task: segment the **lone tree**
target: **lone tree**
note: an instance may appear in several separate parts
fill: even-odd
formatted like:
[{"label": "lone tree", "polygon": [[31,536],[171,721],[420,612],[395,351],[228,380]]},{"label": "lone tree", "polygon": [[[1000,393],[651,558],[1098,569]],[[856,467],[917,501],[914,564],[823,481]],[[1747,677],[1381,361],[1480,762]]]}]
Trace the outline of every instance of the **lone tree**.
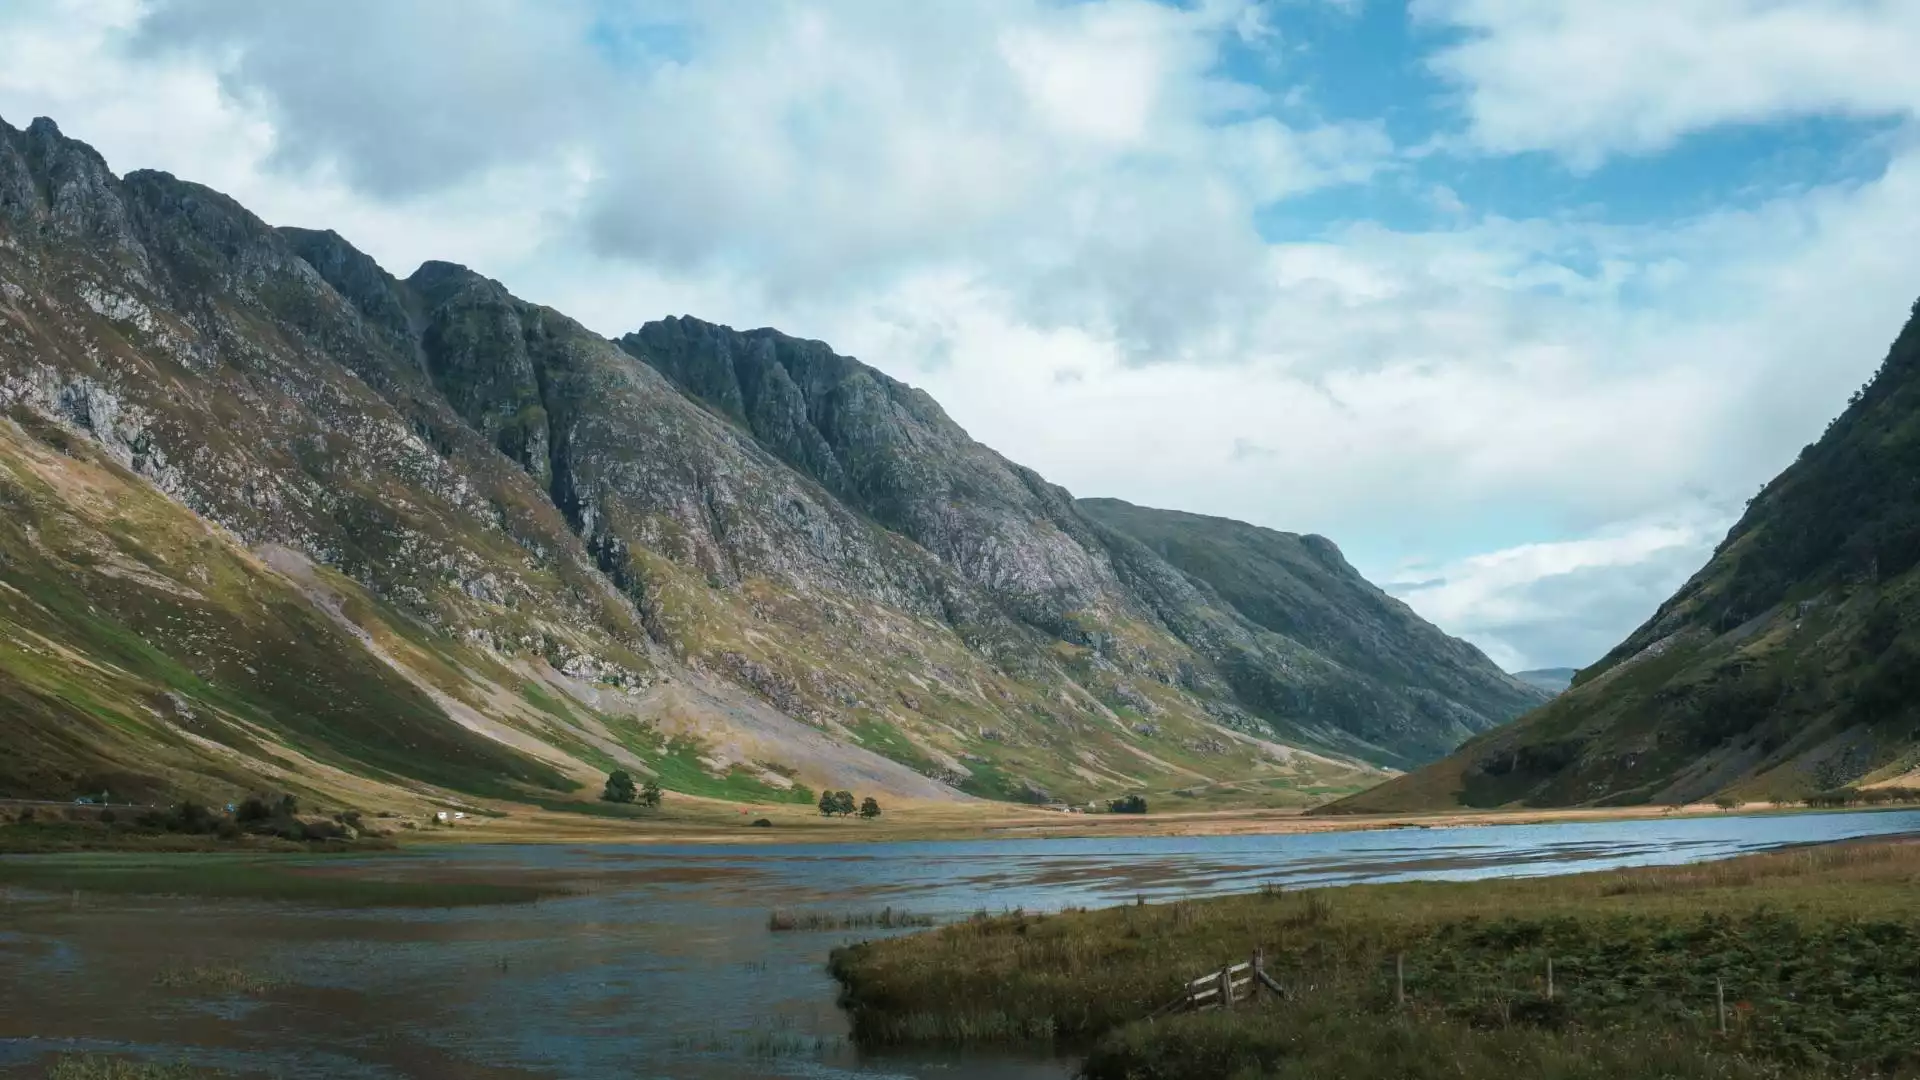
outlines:
[{"label": "lone tree", "polygon": [[650,808],[657,808],[662,802],[662,790],[657,781],[650,780],[639,790],[638,799],[641,804]]},{"label": "lone tree", "polygon": [[636,788],[631,776],[625,770],[614,770],[608,777],[601,797],[603,801],[619,803],[633,803],[636,798]]},{"label": "lone tree", "polygon": [[864,799],[860,806],[859,813],[862,818],[869,819],[876,818],[881,815],[881,809],[876,799],[870,796]]}]

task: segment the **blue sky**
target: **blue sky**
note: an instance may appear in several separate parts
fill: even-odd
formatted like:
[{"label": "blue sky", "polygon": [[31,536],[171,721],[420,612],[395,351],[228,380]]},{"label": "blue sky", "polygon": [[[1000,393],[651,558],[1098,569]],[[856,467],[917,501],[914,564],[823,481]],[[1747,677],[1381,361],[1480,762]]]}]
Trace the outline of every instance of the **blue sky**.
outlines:
[{"label": "blue sky", "polygon": [[940,0],[629,0],[475,0],[260,5],[239,0],[32,0],[0,7],[0,116],[16,124],[46,113],[122,168],[159,167],[222,189],[275,223],[333,226],[399,274],[428,257],[464,262],[611,335],[671,312],[815,336],[932,392],[976,437],[1072,489],[1332,536],[1364,572],[1511,668],[1586,664],[1622,638],[1701,563],[1751,494],[1811,440],[1876,366],[1920,289],[1919,4],[1889,0]]}]

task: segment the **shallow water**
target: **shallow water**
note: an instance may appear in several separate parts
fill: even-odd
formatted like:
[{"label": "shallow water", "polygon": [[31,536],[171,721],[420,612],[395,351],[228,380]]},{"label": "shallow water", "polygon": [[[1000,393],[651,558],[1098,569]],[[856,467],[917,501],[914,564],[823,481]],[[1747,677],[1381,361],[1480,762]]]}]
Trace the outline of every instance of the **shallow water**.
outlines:
[{"label": "shallow water", "polygon": [[[894,908],[947,918],[982,910],[1046,910],[1256,889],[1262,882],[1309,883],[1531,875],[1716,858],[1789,844],[1920,830],[1920,810],[1868,813],[1705,817],[1269,836],[1120,838],[736,847],[468,847],[326,864],[373,877],[480,873],[499,880],[563,880],[584,893],[530,905],[434,911],[335,911],[280,905],[0,892],[0,1076],[39,1076],[56,1052],[125,1052],[285,1078],[808,1078],[812,1080],[1061,1080],[1072,1064],[1029,1057],[876,1057],[851,1050],[823,961],[832,945],[885,931],[768,932],[771,908],[838,913]],[[231,965],[281,984],[258,997],[164,989],[155,978],[170,968]]]}]

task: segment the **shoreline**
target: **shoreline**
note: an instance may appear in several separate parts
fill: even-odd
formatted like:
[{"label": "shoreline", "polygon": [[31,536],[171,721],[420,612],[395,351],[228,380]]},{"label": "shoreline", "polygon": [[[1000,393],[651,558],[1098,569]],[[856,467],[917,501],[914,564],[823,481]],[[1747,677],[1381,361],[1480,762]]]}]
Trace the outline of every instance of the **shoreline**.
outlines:
[{"label": "shoreline", "polygon": [[[969,841],[1286,835],[1409,829],[1415,830],[1721,816],[1858,812],[1905,807],[1822,809],[1753,803],[1730,809],[1703,803],[1674,808],[1663,806],[1456,811],[1311,817],[1302,810],[1224,810],[1140,815],[1110,814],[1073,815],[994,804],[909,804],[892,809],[877,821],[822,818],[808,808],[727,804],[677,807],[675,798],[658,820],[609,818],[501,804],[502,818],[480,818],[423,832],[398,832],[392,837],[402,848],[473,844],[657,845],[696,844],[852,844],[929,841]],[[755,818],[769,819],[773,827],[755,828],[746,823]],[[735,822],[715,807],[735,808]]]},{"label": "shoreline", "polygon": [[[391,850],[478,845],[655,846],[698,845],[855,845],[881,843],[1309,835],[1347,832],[1444,829],[1735,816],[1853,813],[1916,808],[1905,806],[1819,808],[1752,803],[1729,809],[1705,803],[1682,806],[1466,810],[1360,815],[1310,816],[1300,808],[1186,811],[1152,814],[1068,814],[997,803],[904,803],[888,808],[880,819],[824,818],[811,808],[794,805],[746,805],[672,794],[659,812],[617,817],[564,811],[510,802],[465,803],[469,815],[455,823],[435,824],[411,816],[383,819],[390,827],[366,845],[336,853],[361,857]],[[104,845],[90,850],[165,855],[179,843],[162,835],[157,842]],[[206,844],[186,850],[272,853],[260,848]],[[9,850],[4,827],[0,827],[0,853],[18,857],[37,853],[31,849]],[[771,822],[766,828],[751,825],[759,818]]]}]

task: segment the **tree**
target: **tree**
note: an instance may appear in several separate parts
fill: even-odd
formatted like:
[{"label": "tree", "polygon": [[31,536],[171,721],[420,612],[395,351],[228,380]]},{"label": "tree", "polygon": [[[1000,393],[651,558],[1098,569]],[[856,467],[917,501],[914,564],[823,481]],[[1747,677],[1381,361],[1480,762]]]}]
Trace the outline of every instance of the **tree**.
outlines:
[{"label": "tree", "polygon": [[622,803],[633,803],[636,798],[636,788],[630,775],[623,770],[614,770],[608,777],[601,797],[603,801]]},{"label": "tree", "polygon": [[649,780],[639,791],[639,802],[643,805],[650,808],[657,808],[662,802],[662,790],[656,780]]},{"label": "tree", "polygon": [[823,790],[818,802],[818,807],[822,816],[833,816],[838,810],[837,791]]},{"label": "tree", "polygon": [[842,790],[835,794],[836,811],[843,816],[855,813],[857,808],[855,798],[850,791]]},{"label": "tree", "polygon": [[866,819],[873,819],[881,815],[881,809],[876,799],[870,796],[862,801],[859,811],[860,816]]}]

